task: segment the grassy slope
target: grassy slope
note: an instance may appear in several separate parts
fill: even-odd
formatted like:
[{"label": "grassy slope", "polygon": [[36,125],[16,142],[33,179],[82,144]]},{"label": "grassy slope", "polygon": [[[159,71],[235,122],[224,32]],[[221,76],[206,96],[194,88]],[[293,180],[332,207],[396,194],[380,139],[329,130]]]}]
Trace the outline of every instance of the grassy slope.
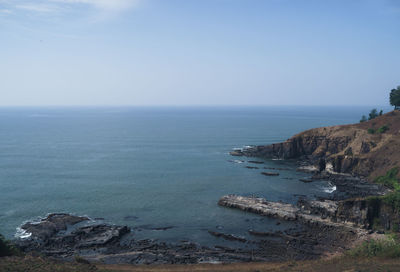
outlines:
[{"label": "grassy slope", "polygon": [[109,269],[106,271],[137,272],[139,271],[144,272],[181,272],[185,271],[202,272],[206,271],[211,272],[217,271],[228,272],[253,272],[260,271],[258,272],[284,271],[291,272],[300,271],[321,272],[354,271],[369,271],[373,272],[378,271],[400,271],[400,259],[377,259],[373,258],[369,259],[359,259],[344,257],[338,259],[307,262],[277,263],[247,263],[223,265],[208,265],[178,266],[140,266],[136,267],[128,266],[121,267],[115,266],[105,266],[100,268]]},{"label": "grassy slope", "polygon": [[95,266],[86,264],[72,263],[60,263],[49,259],[38,257],[12,257],[0,258],[0,271],[21,272],[30,271],[34,272],[39,271],[65,271],[94,272],[92,271],[111,272],[136,272],[140,271],[145,272],[175,272],[192,271],[197,272],[213,271],[234,272],[277,271],[286,271],[290,272],[299,271],[325,272],[348,271],[400,271],[400,258],[391,259],[377,258],[357,258],[346,256],[344,257],[339,257],[329,260],[306,261],[302,262],[272,263],[252,263],[226,264],[220,264],[214,265],[210,264],[188,265],[156,265],[152,266],[116,265],[99,265]]}]

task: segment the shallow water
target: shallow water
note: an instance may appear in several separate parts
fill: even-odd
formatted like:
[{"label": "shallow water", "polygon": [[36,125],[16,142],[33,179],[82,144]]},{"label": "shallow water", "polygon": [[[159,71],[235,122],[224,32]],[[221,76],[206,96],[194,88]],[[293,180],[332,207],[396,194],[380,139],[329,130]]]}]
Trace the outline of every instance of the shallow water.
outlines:
[{"label": "shallow water", "polygon": [[[332,187],[326,182],[302,183],[298,179],[309,175],[295,172],[295,163],[290,161],[265,160],[263,165],[230,160],[250,160],[245,158],[230,157],[228,152],[234,148],[249,145],[266,144],[282,141],[303,130],[315,127],[357,122],[362,114],[368,113],[367,107],[287,107],[179,108],[126,108],[0,108],[0,208],[0,232],[11,238],[22,222],[41,217],[54,212],[65,212],[97,218],[117,224],[125,224],[136,229],[132,234],[137,238],[150,238],[173,242],[183,240],[190,240],[206,245],[223,242],[208,234],[207,229],[247,236],[247,230],[251,228],[263,231],[287,227],[286,222],[276,226],[276,220],[217,206],[217,201],[222,195],[229,194],[257,195],[272,200],[295,202],[298,195],[326,195]],[[281,170],[278,177],[267,177],[260,174],[263,169],[246,169],[245,165],[287,168],[292,170]],[[148,228],[174,226],[166,231],[152,230]]]}]

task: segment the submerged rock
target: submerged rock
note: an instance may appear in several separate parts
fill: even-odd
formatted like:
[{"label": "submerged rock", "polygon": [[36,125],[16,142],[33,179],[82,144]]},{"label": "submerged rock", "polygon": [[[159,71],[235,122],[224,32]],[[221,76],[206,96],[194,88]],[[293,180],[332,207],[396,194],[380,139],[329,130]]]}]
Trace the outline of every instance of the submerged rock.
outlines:
[{"label": "submerged rock", "polygon": [[279,173],[271,172],[261,172],[262,175],[269,176],[279,176],[280,174]]},{"label": "submerged rock", "polygon": [[309,183],[315,181],[313,179],[309,178],[302,178],[298,180],[305,183]]},{"label": "submerged rock", "polygon": [[232,240],[242,242],[247,242],[247,240],[245,238],[230,234],[220,233],[222,232],[210,231],[209,229],[208,233],[216,237],[220,237],[225,239],[228,240]]},{"label": "submerged rock", "polygon": [[245,166],[245,168],[252,169],[259,169],[259,167],[251,166]]},{"label": "submerged rock", "polygon": [[243,152],[240,150],[233,150],[235,151],[231,151],[229,154],[233,156],[243,156]]},{"label": "submerged rock", "polygon": [[248,163],[259,164],[264,164],[264,162],[262,161],[257,161],[251,160],[253,161],[248,161]]}]

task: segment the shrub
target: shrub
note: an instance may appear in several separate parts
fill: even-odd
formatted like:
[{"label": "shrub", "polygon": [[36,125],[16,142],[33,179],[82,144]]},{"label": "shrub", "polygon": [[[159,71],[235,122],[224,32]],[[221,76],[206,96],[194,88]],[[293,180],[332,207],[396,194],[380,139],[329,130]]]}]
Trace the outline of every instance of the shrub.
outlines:
[{"label": "shrub", "polygon": [[381,127],[376,131],[379,133],[385,133],[388,129],[389,131],[389,127],[385,125]]},{"label": "shrub", "polygon": [[90,262],[82,257],[80,256],[75,256],[74,258],[77,263],[86,264],[90,264]]},{"label": "shrub", "polygon": [[375,129],[371,128],[369,128],[368,131],[369,134],[375,134]]},{"label": "shrub", "polygon": [[8,241],[4,238],[4,236],[0,234],[0,257],[16,255],[20,255],[20,254],[19,250],[15,247]]},{"label": "shrub", "polygon": [[367,121],[367,117],[364,115],[363,115],[360,121],[360,123],[365,122]]},{"label": "shrub", "polygon": [[375,180],[376,183],[381,184],[389,188],[394,189],[397,191],[400,191],[400,185],[397,178],[397,175],[399,171],[398,167],[395,167],[391,169],[383,176],[377,177]]},{"label": "shrub", "polygon": [[400,209],[400,192],[392,192],[394,193],[390,193],[382,197],[382,201],[386,204],[392,206],[394,210],[399,211]]},{"label": "shrub", "polygon": [[361,246],[355,248],[349,251],[349,255],[356,257],[377,257],[396,258],[400,257],[400,243],[394,238],[389,236],[384,240],[374,240],[364,241]]}]

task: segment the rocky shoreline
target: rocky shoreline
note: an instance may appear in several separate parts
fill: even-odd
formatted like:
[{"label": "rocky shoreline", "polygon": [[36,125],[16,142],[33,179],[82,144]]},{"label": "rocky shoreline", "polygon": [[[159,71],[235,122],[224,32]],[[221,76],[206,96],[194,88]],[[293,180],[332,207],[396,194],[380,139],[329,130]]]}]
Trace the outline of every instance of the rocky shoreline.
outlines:
[{"label": "rocky shoreline", "polygon": [[[20,227],[24,231],[23,239],[16,239],[15,244],[25,252],[38,252],[61,260],[72,260],[75,256],[79,256],[91,262],[98,262],[110,264],[120,263],[139,264],[179,264],[298,260],[313,259],[345,250],[362,240],[367,239],[376,234],[371,229],[373,222],[377,215],[377,208],[365,198],[369,196],[379,196],[387,194],[389,190],[383,186],[369,182],[365,177],[379,173],[383,164],[387,168],[392,166],[396,152],[391,158],[380,161],[387,142],[400,132],[395,125],[386,135],[368,135],[365,128],[366,124],[314,129],[299,134],[282,143],[265,146],[256,146],[230,152],[231,156],[284,159],[296,159],[299,163],[298,171],[309,173],[311,177],[298,179],[306,183],[322,180],[330,182],[335,189],[328,196],[311,199],[300,196],[296,204],[269,201],[262,197],[231,195],[222,196],[217,205],[265,216],[292,222],[293,227],[284,230],[270,231],[263,229],[248,229],[248,236],[244,237],[234,234],[211,230],[204,230],[216,238],[246,245],[246,247],[229,247],[217,244],[212,247],[207,247],[188,241],[168,243],[147,239],[136,239],[135,233],[138,229],[107,224],[100,224],[87,217],[64,214],[52,214],[38,222],[27,223]],[[273,170],[273,172],[260,172],[271,179],[280,175],[279,171],[286,171],[291,169],[279,167],[262,167],[263,160],[249,160],[250,165],[244,166],[252,171],[264,169]],[[395,220],[389,211],[383,210],[379,218],[388,229]],[[398,124],[399,113],[389,114],[385,117],[393,118],[392,122]],[[171,226],[153,228],[159,230],[169,230]],[[376,121],[387,122],[379,116]]]},{"label": "rocky shoreline", "polygon": [[[248,246],[244,247],[232,247],[217,244],[212,247],[202,246],[193,242],[187,241],[176,243],[168,243],[148,239],[136,240],[135,235],[136,228],[99,223],[87,217],[67,214],[50,214],[39,222],[27,223],[21,226],[25,238],[15,240],[16,245],[25,252],[40,253],[62,260],[73,260],[75,256],[80,256],[90,262],[97,262],[109,264],[127,263],[132,264],[174,264],[219,263],[262,261],[282,261],[290,259],[301,260],[313,259],[350,248],[356,241],[367,239],[372,232],[368,230],[371,224],[368,214],[368,207],[360,202],[355,204],[353,200],[368,195],[382,195],[388,191],[384,187],[369,183],[359,178],[338,174],[334,174],[324,171],[314,173],[310,180],[329,179],[336,187],[336,191],[324,199],[308,199],[301,196],[296,205],[286,203],[269,201],[263,198],[232,195],[223,196],[219,201],[218,205],[292,222],[293,227],[282,231],[267,231],[263,229],[247,229],[250,238],[213,230],[207,230],[208,234],[223,240],[241,243]],[[158,230],[169,230],[171,226],[154,228]],[[307,169],[303,167],[298,170]]]},{"label": "rocky shoreline", "polygon": [[[170,244],[147,239],[143,240],[125,239],[131,229],[125,226],[118,226],[103,224],[97,224],[91,225],[88,218],[73,216],[66,214],[52,214],[38,223],[29,223],[25,226],[27,231],[32,231],[29,238],[15,240],[16,245],[25,252],[35,254],[39,253],[50,257],[67,261],[72,261],[77,256],[94,263],[117,264],[125,263],[130,264],[184,264],[207,263],[223,263],[261,261],[282,261],[290,259],[301,260],[314,259],[323,255],[327,252],[332,252],[340,248],[348,248],[349,244],[367,233],[349,231],[346,227],[321,224],[315,224],[299,225],[283,232],[265,232],[249,229],[249,234],[260,239],[255,240],[221,232],[209,231],[210,235],[226,240],[235,241],[250,245],[249,249],[223,246],[206,247],[187,241],[174,244]],[[90,225],[77,223],[77,220],[83,220]],[[67,231],[70,227],[74,230]]]}]

